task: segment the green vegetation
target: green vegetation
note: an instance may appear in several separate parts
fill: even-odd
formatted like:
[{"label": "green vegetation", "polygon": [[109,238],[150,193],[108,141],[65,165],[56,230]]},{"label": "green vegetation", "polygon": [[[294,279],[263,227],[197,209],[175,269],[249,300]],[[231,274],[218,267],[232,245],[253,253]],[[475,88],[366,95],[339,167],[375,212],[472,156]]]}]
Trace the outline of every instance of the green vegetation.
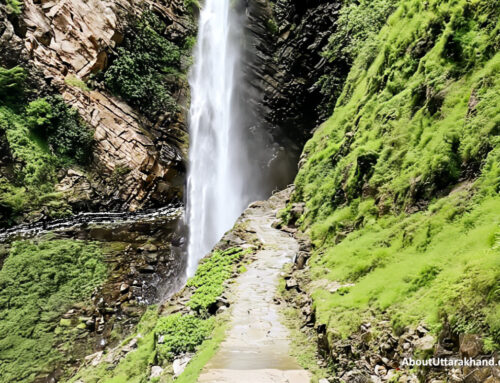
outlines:
[{"label": "green vegetation", "polygon": [[76,110],[67,106],[61,97],[57,96],[36,99],[27,105],[23,94],[24,84],[27,74],[22,68],[16,67],[10,69],[0,68],[0,94],[2,98],[0,102],[0,141],[10,161],[10,168],[0,178],[0,207],[1,215],[0,224],[4,226],[10,225],[23,214],[44,208],[46,214],[55,218],[70,214],[70,209],[59,194],[55,192],[54,186],[57,181],[57,171],[63,167],[73,163],[84,165],[88,163],[92,155],[93,133],[82,121]]},{"label": "green vegetation", "polygon": [[321,92],[328,100],[324,107],[326,113],[331,113],[341,92],[348,73],[354,61],[362,49],[364,55],[373,55],[376,51],[376,38],[379,31],[386,23],[387,19],[397,6],[399,0],[361,0],[354,2],[346,2],[340,11],[337,21],[337,27],[334,33],[330,36],[328,44],[323,54],[328,60],[334,64],[331,72],[321,77],[318,83],[321,87]]},{"label": "green vegetation", "polygon": [[6,381],[12,382],[17,381],[32,382],[38,373],[54,367],[65,358],[59,347],[71,347],[72,339],[78,335],[79,330],[59,319],[73,303],[84,301],[89,298],[94,288],[102,283],[106,275],[106,267],[102,259],[101,251],[97,244],[70,240],[47,240],[38,242],[22,241],[14,243],[0,273],[0,376]]},{"label": "green vegetation", "polygon": [[225,337],[228,321],[227,315],[223,314],[218,316],[215,318],[214,329],[210,338],[206,339],[199,347],[196,354],[186,367],[184,371],[175,381],[177,383],[192,383],[197,382],[199,376],[202,370],[215,354]]},{"label": "green vegetation", "polygon": [[[227,317],[223,315],[211,316],[207,309],[224,291],[224,283],[231,278],[238,269],[238,262],[250,251],[239,248],[233,248],[223,251],[216,250],[204,260],[198,269],[194,277],[188,281],[186,289],[195,289],[187,305],[195,308],[199,311],[195,314],[177,313],[162,316],[156,307],[150,307],[143,316],[133,336],[124,341],[124,346],[133,338],[138,339],[136,350],[128,353],[116,366],[110,362],[101,363],[96,367],[83,368],[70,382],[75,382],[84,377],[86,383],[142,383],[149,380],[151,366],[159,365],[164,367],[164,372],[161,378],[161,382],[173,382],[173,373],[171,364],[175,357],[187,353],[196,353],[184,372],[175,382],[194,382],[205,364],[216,351],[220,342],[224,339]],[[210,287],[206,290],[201,287],[205,285]]]},{"label": "green vegetation", "polygon": [[[316,285],[325,286],[312,291],[318,322],[328,324],[331,332],[345,337],[356,330],[361,322],[376,317],[390,317],[396,332],[405,326],[426,322],[436,332],[446,318],[457,331],[465,329],[464,323],[486,335],[489,347],[494,348],[500,344],[498,269],[500,257],[498,244],[500,200],[500,109],[498,103],[500,88],[499,18],[500,5],[486,0],[428,1],[402,0],[380,33],[361,47],[352,33],[355,44],[339,54],[358,54],[332,117],[315,134],[305,147],[307,160],[297,176],[294,202],[306,201],[306,212],[297,222],[311,235],[315,248],[311,263],[311,276]],[[354,283],[354,286],[331,293],[328,284],[334,282]],[[289,220],[290,207],[282,215]]]},{"label": "green vegetation", "polygon": [[55,97],[40,98],[30,103],[26,109],[26,116],[27,124],[34,133],[45,140],[54,154],[83,165],[88,163],[92,152],[93,138],[93,131],[85,126],[78,114],[76,110],[67,106],[61,96],[53,96]]},{"label": "green vegetation", "polygon": [[20,15],[22,11],[22,8],[23,4],[21,0],[5,0],[5,3],[7,7],[8,11],[15,15]]},{"label": "green vegetation", "polygon": [[187,286],[196,288],[188,304],[192,309],[203,315],[207,315],[210,306],[214,304],[216,300],[224,291],[224,281],[228,279],[234,271],[234,265],[249,251],[244,251],[240,248],[232,248],[225,251],[221,251],[217,250],[212,253],[211,256],[203,260],[200,264],[194,277],[188,281]]},{"label": "green vegetation", "polygon": [[163,337],[163,342],[158,347],[158,353],[160,358],[171,362],[175,356],[186,352],[194,352],[199,345],[209,336],[213,329],[214,318],[205,319],[201,319],[193,315],[188,315],[174,314],[169,316],[160,318],[155,328],[155,332],[158,337]]},{"label": "green vegetation", "polygon": [[64,78],[65,83],[71,86],[76,87],[84,91],[90,91],[90,89],[84,81],[80,79],[73,75],[69,75]]},{"label": "green vegetation", "polygon": [[12,93],[19,94],[22,88],[26,75],[25,70],[20,67],[16,67],[9,69],[4,68],[0,66],[0,95],[3,99],[7,97]]},{"label": "green vegetation", "polygon": [[[318,342],[317,335],[314,328],[309,328],[304,325],[301,309],[290,305],[282,305],[280,312],[281,318],[290,331],[291,354],[304,369],[308,370],[311,374],[311,383],[317,383],[320,379],[327,378],[332,372],[328,369],[318,365]],[[277,295],[286,301],[293,301],[296,297],[296,293],[286,289],[286,281],[280,278],[280,282]],[[283,272],[289,275],[293,265],[289,263],[284,266]]]},{"label": "green vegetation", "polygon": [[199,0],[184,0],[184,4],[186,8],[187,8],[193,12],[194,12],[200,9],[200,5]]},{"label": "green vegetation", "polygon": [[179,71],[181,53],[178,47],[163,36],[166,25],[152,11],[145,11],[125,39],[123,46],[118,48],[118,55],[104,75],[105,83],[110,90],[123,98],[131,105],[153,120],[159,113],[174,112],[176,108],[175,100],[171,96],[167,80],[168,75]]}]

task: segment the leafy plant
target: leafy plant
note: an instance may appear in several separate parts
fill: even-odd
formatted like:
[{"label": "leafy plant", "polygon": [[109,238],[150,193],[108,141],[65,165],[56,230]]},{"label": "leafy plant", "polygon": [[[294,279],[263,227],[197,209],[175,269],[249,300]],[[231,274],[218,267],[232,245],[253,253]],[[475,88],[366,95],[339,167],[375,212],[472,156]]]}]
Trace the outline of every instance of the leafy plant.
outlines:
[{"label": "leafy plant", "polygon": [[223,251],[215,251],[206,259],[200,264],[194,277],[187,282],[187,286],[191,286],[196,288],[188,304],[193,309],[203,314],[207,312],[210,306],[214,304],[219,296],[223,293],[224,289],[223,284],[232,274],[236,264],[242,257],[245,254],[241,248],[233,248]]},{"label": "leafy plant", "polygon": [[176,103],[170,94],[167,79],[167,75],[180,66],[180,49],[162,35],[166,25],[152,11],[145,11],[125,39],[123,46],[118,48],[116,58],[104,75],[105,83],[110,90],[123,98],[129,103],[150,118],[154,119],[161,113],[176,111]]},{"label": "leafy plant", "polygon": [[0,66],[0,96],[5,97],[9,96],[13,92],[19,92],[22,88],[24,82],[27,76],[25,70],[22,68],[17,66],[10,69],[7,69]]},{"label": "leafy plant", "polygon": [[7,9],[15,15],[20,15],[22,11],[22,4],[23,4],[21,0],[5,0],[7,7]]},{"label": "leafy plant", "polygon": [[32,130],[46,140],[53,152],[77,163],[82,164],[88,163],[91,157],[93,142],[93,131],[86,126],[79,116],[76,109],[69,108],[60,96],[42,98],[31,102],[26,109],[26,117],[28,125]]},{"label": "leafy plant", "polygon": [[155,331],[157,337],[162,337],[163,341],[158,346],[158,352],[160,357],[166,360],[172,360],[177,355],[188,352],[194,352],[197,346],[201,344],[210,334],[213,328],[214,318],[206,319],[201,319],[192,315],[173,314],[168,316],[159,318]]}]

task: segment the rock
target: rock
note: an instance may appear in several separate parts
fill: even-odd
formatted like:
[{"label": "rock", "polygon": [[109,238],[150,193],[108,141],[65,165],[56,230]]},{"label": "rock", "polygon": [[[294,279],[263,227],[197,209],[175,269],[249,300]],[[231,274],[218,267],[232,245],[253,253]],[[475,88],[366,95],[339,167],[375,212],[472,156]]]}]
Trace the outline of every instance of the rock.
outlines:
[{"label": "rock", "polygon": [[374,370],[376,375],[380,377],[384,377],[387,373],[387,368],[386,370],[385,366],[380,365],[376,365]]},{"label": "rock", "polygon": [[462,334],[459,338],[460,352],[461,356],[465,358],[475,358],[483,352],[483,343],[480,337],[476,335],[472,334]]},{"label": "rock", "polygon": [[85,361],[88,363],[90,363],[90,365],[95,367],[96,366],[100,363],[103,355],[103,351],[100,351],[93,354],[89,355],[85,357]]},{"label": "rock", "polygon": [[122,283],[120,286],[120,293],[124,294],[128,292],[129,291],[129,287],[131,287],[126,283]]},{"label": "rock", "polygon": [[422,338],[416,340],[414,344],[415,348],[416,349],[422,351],[430,351],[434,349],[434,346],[436,342],[435,338],[431,335],[427,335]]},{"label": "rock", "polygon": [[325,378],[323,378],[319,380],[318,383],[329,383],[329,381]]},{"label": "rock", "polygon": [[138,346],[137,345],[138,337],[134,337],[129,343],[122,348],[122,353],[128,353],[136,349],[137,349]]},{"label": "rock", "polygon": [[138,248],[139,251],[150,252],[154,252],[158,251],[158,247],[156,245],[149,243],[145,245]]},{"label": "rock", "polygon": [[150,379],[158,378],[162,375],[163,371],[164,371],[162,367],[158,366],[152,366],[151,369]]},{"label": "rock", "polygon": [[173,365],[174,376],[176,377],[180,375],[184,370],[187,365],[192,358],[192,356],[188,355],[186,355],[181,357],[174,360]]},{"label": "rock", "polygon": [[[106,69],[109,61],[109,54],[123,39],[127,24],[142,10],[138,3],[125,0],[74,0],[61,2],[45,1],[31,1],[23,3],[23,11],[20,22],[23,30],[21,39],[10,22],[0,29],[0,53],[9,57],[8,67],[20,64],[29,59],[30,72],[38,71],[43,74],[40,79],[41,87],[53,89],[62,94],[65,101],[77,109],[87,125],[95,130],[95,145],[92,165],[97,176],[90,178],[73,169],[56,185],[56,190],[63,192],[71,205],[86,210],[91,206],[115,207],[132,211],[143,207],[152,201],[160,205],[182,196],[187,150],[187,128],[183,108],[187,104],[188,83],[177,83],[172,95],[179,105],[179,112],[171,116],[164,116],[155,121],[148,121],[118,98],[95,87],[92,91],[76,85],[67,79],[85,80],[92,74]],[[162,18],[166,25],[165,36],[175,44],[181,45],[196,29],[192,13],[186,11],[183,1],[170,1],[154,4],[155,13]]]},{"label": "rock", "polygon": [[158,338],[157,343],[160,344],[164,344],[165,338],[165,336],[164,335],[160,335]]},{"label": "rock", "polygon": [[428,329],[421,325],[416,328],[416,332],[419,337],[422,337],[428,333]]},{"label": "rock", "polygon": [[228,308],[226,306],[222,306],[218,308],[216,312],[216,314],[220,314],[226,311],[227,311]]},{"label": "rock", "polygon": [[298,283],[295,278],[291,278],[286,281],[286,289],[289,290],[294,289],[294,288],[298,289]]},{"label": "rock", "polygon": [[464,383],[482,383],[486,382],[487,379],[491,377],[491,369],[489,368],[477,368],[471,372],[466,375],[463,380]]}]

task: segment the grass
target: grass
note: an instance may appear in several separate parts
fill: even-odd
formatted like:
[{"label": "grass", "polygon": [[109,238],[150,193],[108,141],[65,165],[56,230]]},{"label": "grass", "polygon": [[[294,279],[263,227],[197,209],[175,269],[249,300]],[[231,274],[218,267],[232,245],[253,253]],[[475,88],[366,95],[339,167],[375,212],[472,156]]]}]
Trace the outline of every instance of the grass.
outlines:
[{"label": "grass", "polygon": [[68,85],[74,87],[76,87],[86,92],[90,91],[90,89],[84,81],[73,75],[69,75],[65,77],[64,82]]},{"label": "grass", "polygon": [[210,338],[206,340],[202,343],[194,357],[189,363],[184,371],[175,381],[178,383],[193,383],[197,382],[198,378],[206,364],[210,361],[217,351],[220,345],[225,338],[228,325],[228,318],[224,314],[217,318],[214,326],[214,330]]},{"label": "grass", "polygon": [[207,314],[211,306],[215,303],[217,298],[223,293],[224,289],[223,283],[231,276],[234,271],[234,265],[238,263],[250,250],[244,251],[240,248],[231,248],[224,251],[215,250],[210,257],[201,262],[194,277],[187,282],[187,287],[194,287],[195,290],[188,304],[192,309],[203,315]]},{"label": "grass", "polygon": [[38,242],[28,241],[18,241],[13,244],[0,272],[0,376],[7,381],[15,381],[32,382],[39,373],[49,371],[68,356],[60,351],[67,347],[71,348],[71,342],[80,333],[76,323],[60,321],[60,317],[73,304],[89,299],[92,291],[104,281],[107,271],[102,258],[101,250],[97,244],[71,240],[43,240]]},{"label": "grass", "polygon": [[[315,286],[336,282],[354,283],[352,287],[333,293],[326,288],[315,288],[311,290],[318,321],[328,325],[331,336],[347,337],[365,320],[390,318],[397,333],[405,326],[426,322],[436,333],[447,319],[457,332],[473,329],[483,334],[489,346],[496,349],[500,343],[498,314],[498,267],[500,262],[498,245],[500,193],[500,108],[497,101],[500,88],[499,18],[500,6],[484,0],[428,1],[402,0],[376,39],[360,50],[332,117],[317,130],[304,149],[307,160],[298,173],[293,202],[306,201],[306,212],[297,222],[309,233],[315,248],[311,261],[311,276]],[[285,221],[290,218],[290,206],[281,213]]]}]

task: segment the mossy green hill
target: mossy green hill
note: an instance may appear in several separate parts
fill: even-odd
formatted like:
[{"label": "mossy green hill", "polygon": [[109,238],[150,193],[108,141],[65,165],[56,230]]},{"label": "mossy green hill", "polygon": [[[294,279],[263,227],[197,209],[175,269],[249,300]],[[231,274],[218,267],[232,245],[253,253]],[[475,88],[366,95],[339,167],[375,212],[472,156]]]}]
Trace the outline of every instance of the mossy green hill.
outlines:
[{"label": "mossy green hill", "polygon": [[[306,209],[298,224],[311,235],[315,248],[311,263],[311,276],[316,285],[326,286],[333,281],[355,285],[336,292],[323,288],[312,289],[318,321],[345,336],[356,330],[361,321],[376,317],[389,317],[396,329],[425,322],[437,331],[444,318],[448,319],[457,331],[475,331],[487,334],[489,346],[496,347],[500,342],[498,267],[500,263],[500,137],[500,64],[499,3],[485,0],[427,1],[403,0],[375,39],[361,48],[331,118],[320,127],[305,147],[303,162],[297,178],[293,202],[305,201]],[[282,213],[288,219],[289,208]]]}]

